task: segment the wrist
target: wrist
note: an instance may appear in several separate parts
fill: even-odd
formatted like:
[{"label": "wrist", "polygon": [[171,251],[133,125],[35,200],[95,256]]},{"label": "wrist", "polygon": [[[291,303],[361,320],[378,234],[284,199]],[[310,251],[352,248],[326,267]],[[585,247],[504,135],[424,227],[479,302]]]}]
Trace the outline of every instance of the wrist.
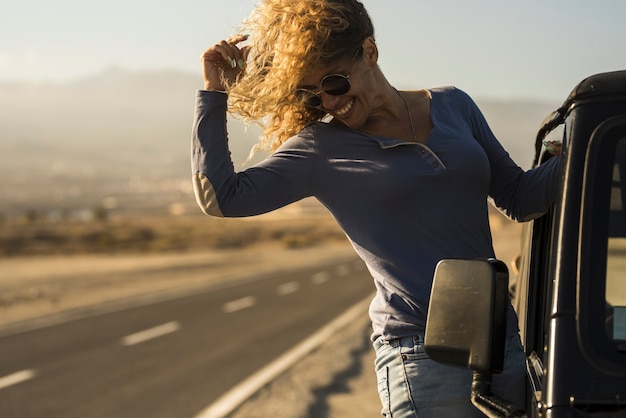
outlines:
[{"label": "wrist", "polygon": [[210,91],[215,93],[219,93],[228,94],[225,89],[220,89],[208,86],[204,86],[204,90],[206,91]]},{"label": "wrist", "polygon": [[215,77],[204,77],[203,82],[204,86],[204,90],[213,91],[225,91],[225,87],[223,83],[219,79],[215,79]]},{"label": "wrist", "polygon": [[224,90],[213,88],[208,87],[210,88],[205,87],[204,91],[211,92],[219,93],[224,94],[229,94]]}]

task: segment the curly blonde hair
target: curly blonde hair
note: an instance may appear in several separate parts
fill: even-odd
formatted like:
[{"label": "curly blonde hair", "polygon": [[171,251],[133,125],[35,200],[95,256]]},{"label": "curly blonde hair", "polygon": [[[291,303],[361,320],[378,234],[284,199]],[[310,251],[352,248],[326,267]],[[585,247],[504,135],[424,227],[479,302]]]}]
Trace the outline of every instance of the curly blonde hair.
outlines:
[{"label": "curly blonde hair", "polygon": [[369,15],[359,0],[261,0],[249,18],[242,23],[241,33],[249,34],[251,43],[245,71],[241,77],[226,87],[229,94],[229,111],[240,116],[245,121],[259,123],[263,126],[264,132],[254,151],[265,150],[272,152],[286,140],[297,133],[309,122],[321,119],[327,114],[320,109],[307,107],[297,101],[294,94],[302,78],[315,69],[352,55],[367,37],[375,35]]}]

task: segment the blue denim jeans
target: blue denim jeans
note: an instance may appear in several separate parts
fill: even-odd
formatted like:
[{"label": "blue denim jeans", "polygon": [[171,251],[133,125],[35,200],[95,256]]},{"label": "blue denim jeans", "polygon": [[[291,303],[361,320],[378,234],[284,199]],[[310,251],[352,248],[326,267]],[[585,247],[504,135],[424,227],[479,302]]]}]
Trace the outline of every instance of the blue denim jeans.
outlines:
[{"label": "blue denim jeans", "polygon": [[[471,393],[472,371],[466,368],[447,366],[430,360],[424,352],[423,336],[412,336],[389,341],[378,338],[374,343],[376,354],[375,366],[378,383],[378,390],[382,404],[381,414],[388,418],[485,418],[472,404],[470,397]],[[506,338],[504,372],[494,376],[492,389],[495,394],[523,408],[525,400],[526,378],[525,356],[518,333]]]}]

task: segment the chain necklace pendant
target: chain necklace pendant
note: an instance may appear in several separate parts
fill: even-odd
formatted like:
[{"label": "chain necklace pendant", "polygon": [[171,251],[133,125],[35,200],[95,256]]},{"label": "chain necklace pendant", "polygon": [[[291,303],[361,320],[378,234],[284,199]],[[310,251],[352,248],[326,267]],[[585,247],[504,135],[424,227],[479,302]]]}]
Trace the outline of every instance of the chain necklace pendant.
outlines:
[{"label": "chain necklace pendant", "polygon": [[400,93],[397,89],[394,89],[396,92],[400,97],[404,103],[406,108],[409,119],[411,130],[413,137],[414,142],[419,142],[417,138],[413,120],[408,102]]}]

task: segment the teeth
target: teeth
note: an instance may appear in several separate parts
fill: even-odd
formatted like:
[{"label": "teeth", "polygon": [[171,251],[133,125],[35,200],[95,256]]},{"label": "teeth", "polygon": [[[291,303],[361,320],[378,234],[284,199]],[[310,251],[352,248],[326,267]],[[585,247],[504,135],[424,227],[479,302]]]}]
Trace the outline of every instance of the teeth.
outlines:
[{"label": "teeth", "polygon": [[354,101],[354,100],[349,101],[344,108],[340,109],[335,112],[338,116],[342,116],[348,113],[351,109],[353,105]]}]

